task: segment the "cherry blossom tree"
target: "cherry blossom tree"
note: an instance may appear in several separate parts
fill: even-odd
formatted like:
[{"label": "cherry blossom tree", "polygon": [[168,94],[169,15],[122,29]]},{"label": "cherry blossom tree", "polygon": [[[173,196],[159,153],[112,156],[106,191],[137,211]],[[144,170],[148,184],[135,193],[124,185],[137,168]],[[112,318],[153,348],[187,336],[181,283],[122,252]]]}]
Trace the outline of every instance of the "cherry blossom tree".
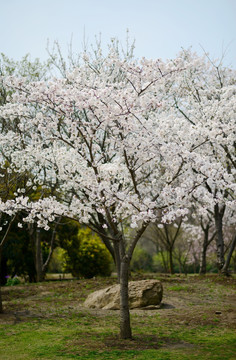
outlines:
[{"label": "cherry blossom tree", "polygon": [[[119,265],[121,294],[120,299],[120,338],[132,338],[128,301],[128,277],[130,263],[135,246],[149,224],[156,221],[170,222],[187,214],[191,196],[206,196],[206,202],[220,203],[225,197],[222,192],[227,189],[231,195],[235,189],[232,184],[233,175],[225,170],[224,164],[216,159],[211,143],[218,149],[219,144],[213,139],[222,131],[218,122],[206,124],[203,132],[201,123],[194,123],[178,112],[173,96],[195,64],[196,59],[190,61],[181,55],[172,61],[150,60],[142,59],[139,63],[120,59],[112,50],[102,63],[91,62],[87,54],[83,55],[83,62],[64,78],[29,83],[22,78],[10,77],[4,79],[6,85],[15,91],[10,95],[9,103],[1,107],[0,116],[10,123],[17,117],[17,131],[13,128],[0,137],[0,143],[3,155],[11,159],[11,166],[15,172],[30,171],[34,176],[33,184],[51,188],[55,184],[60,190],[53,196],[43,196],[39,199],[32,200],[24,194],[24,188],[20,189],[12,201],[0,201],[0,208],[2,212],[24,209],[28,214],[24,220],[30,222],[37,221],[38,226],[48,229],[48,224],[58,216],[66,216],[89,226],[114,245],[114,255]],[[205,187],[206,181],[217,188],[223,189],[218,197],[212,197]],[[124,229],[127,225],[136,230],[131,241],[127,242]],[[223,144],[227,144],[227,149],[231,149],[231,144],[222,136]],[[232,134],[232,123],[224,136]],[[222,170],[220,177],[216,174],[218,169]],[[188,101],[182,89],[184,101]],[[223,148],[226,160],[228,160],[227,153]]]},{"label": "cherry blossom tree", "polygon": [[[14,222],[17,221],[21,214],[18,215],[21,211],[19,206],[13,206],[14,198],[23,195],[25,196],[38,197],[35,190],[38,190],[37,186],[34,186],[33,181],[34,175],[31,173],[24,170],[22,171],[14,171],[11,162],[11,154],[3,151],[3,147],[1,149],[0,182],[0,198],[2,202],[6,204],[5,213],[0,211],[0,225],[1,229],[0,250],[0,265],[1,261],[3,248],[7,241],[9,233]],[[7,87],[3,80],[6,76],[14,76],[23,78],[26,83],[33,81],[37,81],[41,80],[45,81],[49,78],[50,62],[41,63],[39,59],[31,60],[29,54],[25,56],[19,61],[15,61],[9,58],[1,52],[0,57],[0,106],[7,106],[9,100],[14,90]],[[19,122],[17,116],[13,116],[10,121],[0,116],[0,125],[1,139],[6,143],[7,136],[14,133],[20,136],[21,132],[18,126]],[[12,141],[10,144],[14,152],[16,148],[14,146],[14,140],[12,137]],[[0,312],[3,311],[2,307],[1,294],[0,292]],[[47,267],[51,253],[46,262],[45,267]],[[28,229],[32,229],[31,225]],[[28,232],[32,234],[31,230]]]},{"label": "cherry blossom tree", "polygon": [[207,254],[211,249],[215,254],[215,247],[211,246],[216,234],[213,220],[210,216],[206,217],[201,216],[197,217],[194,213],[194,220],[192,219],[187,223],[184,224],[184,229],[186,236],[188,239],[189,249],[187,262],[194,265],[195,269],[200,266],[199,270],[199,274],[202,275],[206,274],[207,266]]},{"label": "cherry blossom tree", "polygon": [[[202,275],[206,274],[207,268],[207,256],[211,255],[211,262],[216,256],[216,245],[214,241],[216,234],[216,229],[214,225],[214,213],[213,209],[208,209],[208,213],[204,216],[199,214],[200,208],[195,205],[195,210],[188,222],[184,223],[183,227],[186,235],[188,239],[190,245],[188,256],[188,263],[193,264],[200,264],[199,274]],[[222,228],[224,235],[224,257],[227,257],[222,271],[225,275],[229,275],[229,268],[230,262],[235,246],[235,215],[227,207],[224,217],[223,228]]]},{"label": "cherry blossom tree", "polygon": [[198,182],[202,182],[205,185],[199,187],[192,193],[193,199],[197,201],[201,200],[202,206],[202,213],[206,214],[208,209],[212,209],[215,224],[218,266],[220,271],[224,265],[224,247],[223,226],[226,207],[235,212],[236,202],[235,198],[236,190],[236,129],[235,125],[236,103],[236,93],[235,89],[236,79],[236,71],[229,68],[224,68],[221,62],[212,62],[206,53],[202,58],[189,51],[184,51],[181,56],[188,63],[192,63],[191,67],[187,67],[182,77],[177,78],[180,82],[171,83],[169,92],[171,101],[175,104],[176,113],[199,131],[199,139],[202,144],[195,153],[195,158],[192,162],[192,169]]}]

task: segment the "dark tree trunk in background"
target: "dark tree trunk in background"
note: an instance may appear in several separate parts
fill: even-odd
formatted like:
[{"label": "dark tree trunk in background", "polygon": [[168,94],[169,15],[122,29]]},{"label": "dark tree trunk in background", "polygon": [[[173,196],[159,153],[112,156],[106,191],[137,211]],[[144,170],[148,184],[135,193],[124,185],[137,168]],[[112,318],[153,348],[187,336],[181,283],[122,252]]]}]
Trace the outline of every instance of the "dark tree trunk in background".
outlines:
[{"label": "dark tree trunk in background", "polygon": [[165,273],[168,273],[168,257],[166,260],[165,256],[164,251],[161,247],[160,251],[157,246],[158,251],[157,252],[157,253],[160,252],[162,260],[162,263],[164,270]]},{"label": "dark tree trunk in background", "polygon": [[175,273],[174,269],[173,258],[173,248],[171,245],[169,248],[169,260],[170,270],[170,274],[174,274]]},{"label": "dark tree trunk in background", "polygon": [[[60,216],[57,220],[56,225],[55,223],[54,228],[52,232],[50,244],[50,250],[47,258],[45,262],[44,264],[42,258],[42,277],[44,281],[46,274],[46,273],[52,256],[54,248],[54,244],[56,237],[58,225],[59,225],[62,217]],[[42,250],[41,251],[42,253]]]},{"label": "dark tree trunk in background", "polygon": [[208,247],[210,244],[214,239],[216,235],[216,231],[215,231],[212,233],[210,239],[209,237],[210,229],[212,225],[210,218],[208,222],[205,226],[202,217],[201,219],[201,227],[203,231],[204,235],[204,237],[202,247],[200,262],[200,266],[199,273],[200,275],[204,275],[206,274],[207,266],[207,257],[206,259],[207,251]]},{"label": "dark tree trunk in background", "polygon": [[201,255],[200,263],[200,267],[199,274],[201,275],[205,275],[206,273],[206,264],[207,266],[206,257],[207,247],[204,245],[203,244]]},{"label": "dark tree trunk in background", "polygon": [[222,272],[223,274],[228,276],[229,274],[229,269],[230,261],[232,257],[232,255],[236,246],[236,233],[235,235],[230,246],[230,248],[224,265],[222,269]]},{"label": "dark tree trunk in background", "polygon": [[7,281],[7,277],[8,273],[7,268],[7,260],[5,256],[4,257],[4,253],[1,258],[1,262],[0,277],[0,285],[5,285]]},{"label": "dark tree trunk in background", "polygon": [[39,282],[43,281],[43,261],[41,243],[40,229],[38,229],[36,230],[35,241],[35,258],[36,276],[36,281]]},{"label": "dark tree trunk in background", "polygon": [[114,241],[113,244],[114,248],[115,262],[117,273],[118,284],[119,282],[120,284],[121,274],[121,262],[120,251],[118,242]]},{"label": "dark tree trunk in background", "polygon": [[216,236],[217,256],[217,264],[219,271],[221,271],[223,267],[225,262],[224,255],[224,247],[223,228],[223,218],[225,210],[225,206],[224,204],[221,208],[219,205],[220,204],[216,204],[214,208],[214,213],[216,232]]},{"label": "dark tree trunk in background", "polygon": [[0,288],[0,314],[4,313],[3,312],[2,298],[2,294],[1,287]]},{"label": "dark tree trunk in background", "polygon": [[204,233],[204,238],[202,248],[200,263],[200,267],[199,274],[204,275],[206,274],[206,256],[208,244],[209,230],[210,226],[208,223],[205,228],[202,221],[201,226]]},{"label": "dark tree trunk in background", "polygon": [[[0,283],[0,313],[3,313],[2,297],[1,285]],[[0,273],[1,271],[1,267],[2,253],[2,247],[0,247]]]}]

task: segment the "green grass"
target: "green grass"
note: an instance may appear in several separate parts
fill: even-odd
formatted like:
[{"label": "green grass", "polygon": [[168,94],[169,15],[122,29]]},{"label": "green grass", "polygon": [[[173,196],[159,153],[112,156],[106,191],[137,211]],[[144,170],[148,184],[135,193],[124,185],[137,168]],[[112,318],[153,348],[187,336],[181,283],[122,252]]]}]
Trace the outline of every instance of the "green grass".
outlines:
[{"label": "green grass", "polygon": [[[107,286],[112,283],[115,279],[103,279],[45,283],[3,288],[3,295],[5,314],[0,316],[0,360],[34,360],[105,359],[122,360],[128,359],[151,360],[235,360],[236,348],[235,326],[233,317],[235,294],[235,287],[233,279],[230,283],[214,278],[209,280],[190,277],[180,279],[171,277],[171,282],[167,279],[163,281],[164,291],[163,308],[156,310],[131,310],[131,317],[133,336],[133,340],[122,340],[118,339],[119,325],[119,311],[88,310],[83,307],[83,299],[93,290]],[[215,314],[220,309],[221,314]]]},{"label": "green grass", "polygon": [[170,286],[169,285],[168,290],[173,291],[189,291],[189,287],[188,286],[178,285],[172,285],[174,286]]},{"label": "green grass", "polygon": [[[17,324],[13,329],[11,325],[7,326],[5,332],[1,331],[0,350],[0,358],[4,360],[20,359],[80,359],[114,359],[171,359],[212,359],[219,360],[234,359],[234,353],[235,335],[232,330],[216,332],[215,329],[204,327],[205,328],[198,327],[193,330],[186,331],[175,333],[176,329],[172,330],[167,326],[161,330],[162,335],[157,337],[157,341],[150,335],[142,340],[140,336],[134,336],[134,341],[122,341],[124,347],[134,346],[133,350],[115,348],[114,339],[111,343],[111,348],[106,340],[113,335],[108,331],[90,328],[88,334],[85,323],[82,330],[79,325],[70,322],[56,321],[48,324],[48,320],[40,323],[31,323]],[[140,350],[135,350],[135,343],[140,345],[140,341],[144,348]],[[149,346],[156,346],[158,349],[148,349]],[[154,332],[152,326],[149,330],[150,334]],[[121,341],[117,340],[118,348],[121,344]],[[134,334],[140,329],[136,328]]]}]

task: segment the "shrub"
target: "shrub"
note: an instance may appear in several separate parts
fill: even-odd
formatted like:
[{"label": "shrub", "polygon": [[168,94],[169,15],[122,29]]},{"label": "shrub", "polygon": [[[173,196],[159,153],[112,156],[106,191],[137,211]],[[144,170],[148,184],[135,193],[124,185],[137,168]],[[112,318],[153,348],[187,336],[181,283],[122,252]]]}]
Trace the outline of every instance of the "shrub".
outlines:
[{"label": "shrub", "polygon": [[8,277],[7,279],[6,286],[14,286],[20,284],[20,281],[18,277],[16,276],[12,277],[14,278]]},{"label": "shrub", "polygon": [[80,277],[91,278],[98,275],[103,276],[109,276],[111,273],[111,264],[112,260],[110,254],[98,236],[92,232],[89,228],[80,228],[78,234],[77,241],[72,243],[77,246],[71,246],[67,245],[66,252],[67,250],[66,259],[66,270],[72,273],[73,276]]},{"label": "shrub", "polygon": [[78,260],[74,269],[74,273],[82,276],[86,278],[90,278],[96,276],[94,275],[109,276],[111,273],[111,259],[109,254],[106,248],[99,239],[93,238],[95,239],[87,239],[82,241],[78,254]]}]

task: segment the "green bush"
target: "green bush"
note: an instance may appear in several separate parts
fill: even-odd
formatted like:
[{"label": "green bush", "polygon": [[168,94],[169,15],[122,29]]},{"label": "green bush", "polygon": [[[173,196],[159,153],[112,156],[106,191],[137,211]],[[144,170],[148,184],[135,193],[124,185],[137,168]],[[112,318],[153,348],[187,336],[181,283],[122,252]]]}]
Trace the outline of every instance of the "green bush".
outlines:
[{"label": "green bush", "polygon": [[97,234],[94,234],[89,228],[81,227],[77,231],[77,235],[70,240],[64,241],[64,248],[66,251],[66,270],[76,277],[80,277],[91,278],[98,275],[103,276],[110,276],[111,272],[111,265],[112,261],[111,256],[107,249],[100,239]]},{"label": "green bush", "polygon": [[81,243],[78,253],[78,260],[75,265],[72,274],[75,276],[82,276],[86,278],[91,278],[97,275],[106,276],[110,276],[111,272],[111,257],[108,251],[105,246],[101,241],[101,240],[95,237],[96,238],[90,238],[84,239]]},{"label": "green bush", "polygon": [[20,281],[18,277],[16,276],[12,278],[10,277],[8,277],[6,284],[6,286],[14,286],[20,284]]}]

